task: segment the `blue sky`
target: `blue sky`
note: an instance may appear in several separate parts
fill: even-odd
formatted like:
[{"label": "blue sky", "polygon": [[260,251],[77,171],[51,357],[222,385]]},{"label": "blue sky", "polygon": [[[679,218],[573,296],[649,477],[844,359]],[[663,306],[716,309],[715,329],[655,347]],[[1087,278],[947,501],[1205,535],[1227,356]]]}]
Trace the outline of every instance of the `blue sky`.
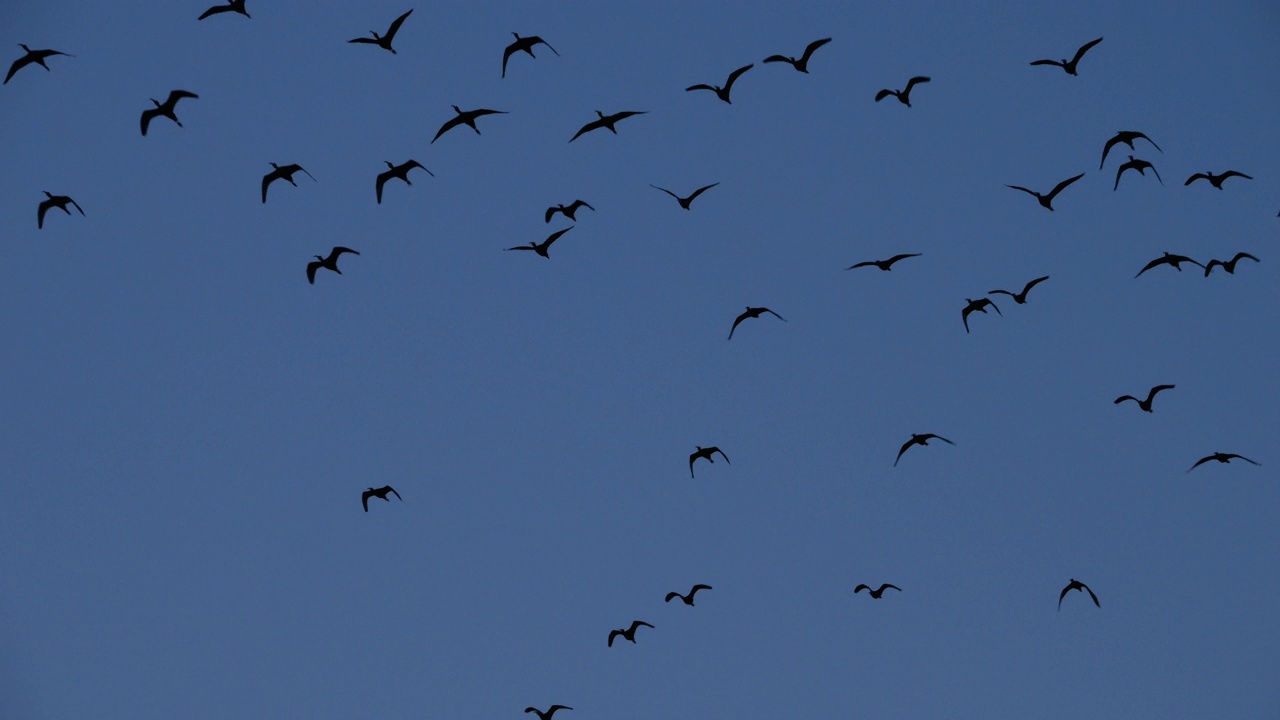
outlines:
[{"label": "blue sky", "polygon": [[[0,716],[29,718],[519,717],[526,706],[570,705],[567,718],[714,717],[1270,717],[1280,708],[1276,485],[1278,259],[1280,11],[1268,3],[879,4],[529,3],[248,2],[252,20],[227,13],[197,22],[207,2],[92,4],[12,2],[0,9],[0,47],[54,48],[76,55],[21,70],[0,92],[4,432],[0,434]],[[1103,144],[1118,130],[1142,130],[1162,147],[1137,146],[1165,181],[1129,174],[1112,190],[1122,145],[1097,169]],[[542,212],[578,197],[592,204],[545,258],[507,251],[571,224]],[[1235,273],[1138,269],[1167,250],[1205,261],[1250,251]],[[994,295],[1003,313],[960,318],[964,301],[1044,275],[1025,306]],[[178,87],[201,95],[177,105],[183,129],[161,118],[141,137],[140,112]],[[429,143],[453,106],[508,112]],[[830,35],[804,75],[761,59]],[[684,89],[753,62],[727,103]],[[258,189],[269,162],[302,164],[315,178],[274,184],[264,206]],[[511,31],[544,37],[560,54],[515,55],[499,77]],[[310,285],[305,263],[338,244],[361,252]],[[74,197],[86,214],[33,220],[44,190]],[[412,157],[434,172],[391,183],[375,204],[375,175]],[[347,40],[385,26],[411,6],[391,53]],[[1042,190],[1084,171],[1048,212],[1006,183]],[[1101,35],[1074,77],[1029,61],[1063,57]],[[648,113],[567,142],[598,110]],[[1171,383],[1150,415],[1114,398]],[[1183,187],[1189,174],[1230,168],[1255,178]],[[387,483],[405,498],[360,510],[360,491]],[[733,462],[686,467],[695,445],[719,445]],[[607,633],[635,618],[657,626],[608,649]],[[907,107],[874,95],[926,74]],[[687,212],[650,183],[684,193],[717,181]],[[956,441],[912,449],[893,467],[901,443],[927,431]],[[1219,449],[1263,464],[1187,467]],[[746,305],[770,307],[788,320],[750,319],[724,339]],[[1069,577],[1089,583],[1102,607],[1075,593],[1054,609]],[[918,251],[887,273],[847,265]],[[852,588],[884,581],[903,588],[876,601]],[[661,598],[708,583],[693,609]]]}]

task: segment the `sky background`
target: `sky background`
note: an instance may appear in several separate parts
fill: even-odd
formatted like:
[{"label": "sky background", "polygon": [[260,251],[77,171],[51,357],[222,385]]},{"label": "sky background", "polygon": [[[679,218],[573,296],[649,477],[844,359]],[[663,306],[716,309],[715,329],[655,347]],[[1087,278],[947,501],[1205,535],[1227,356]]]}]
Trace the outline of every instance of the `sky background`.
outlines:
[{"label": "sky background", "polygon": [[[0,63],[21,57],[17,42],[76,54],[25,68],[0,90],[0,367],[4,391],[0,422],[0,716],[10,718],[519,718],[525,706],[572,705],[565,719],[659,717],[1275,717],[1280,710],[1280,583],[1277,234],[1280,230],[1280,11],[1274,3],[852,3],[248,2],[251,19],[228,13],[197,22],[208,2],[93,3],[19,0],[0,5]],[[1164,151],[1137,144],[1164,180],[1129,174],[1112,190],[1124,145],[1097,168],[1104,142],[1120,129],[1145,131]],[[578,198],[593,204],[545,258],[502,249],[537,241],[570,222],[542,220],[546,207]],[[1234,275],[1139,268],[1165,251],[1221,260],[1248,251]],[[965,300],[1043,276],[1025,306],[994,296],[1004,315],[960,316]],[[184,129],[161,118],[141,137],[139,113],[177,87],[201,95],[177,105]],[[455,105],[509,112],[429,143]],[[760,60],[830,35],[804,74]],[[541,36],[559,51],[513,56],[501,80],[501,57],[513,31]],[[272,185],[267,205],[258,196],[269,162],[299,163],[316,177]],[[42,190],[73,196],[86,213],[34,221]],[[389,184],[376,205],[375,175],[412,157],[435,173]],[[392,53],[346,40],[386,26],[411,6]],[[361,252],[307,285],[305,264],[337,244]],[[708,92],[683,92],[754,61],[725,105]],[[1084,171],[1048,212],[1006,183],[1043,190]],[[596,110],[648,112],[569,143]],[[1029,61],[1066,56],[1101,35],[1074,77]],[[913,108],[873,97],[917,74],[933,78],[912,91]],[[1152,415],[1111,401],[1167,382]],[[1182,187],[1190,173],[1230,168],[1255,178]],[[695,445],[719,445],[733,464],[686,466]],[[387,483],[404,497],[360,511],[360,491]],[[716,182],[687,212],[649,183],[685,192]],[[657,626],[608,649],[607,634],[636,618]],[[956,442],[913,448],[891,465],[909,434],[931,432]],[[1250,464],[1188,466],[1218,449],[1256,459]],[[745,305],[769,307],[787,319],[748,320],[725,338]],[[918,251],[887,273],[847,265]],[[1102,608],[1075,592],[1055,606],[1070,577],[1091,585]],[[876,601],[852,588],[885,581],[903,588]],[[706,582],[694,608],[662,598]]]}]

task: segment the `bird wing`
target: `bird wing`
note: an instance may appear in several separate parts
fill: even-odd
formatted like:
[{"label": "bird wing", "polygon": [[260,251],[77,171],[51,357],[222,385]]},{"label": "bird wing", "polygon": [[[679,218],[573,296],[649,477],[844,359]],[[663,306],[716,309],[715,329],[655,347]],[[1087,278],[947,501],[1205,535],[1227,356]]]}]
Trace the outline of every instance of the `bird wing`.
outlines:
[{"label": "bird wing", "polygon": [[359,255],[359,252],[344,246],[334,246],[328,258],[331,260],[335,260],[343,253],[349,253]]},{"label": "bird wing", "polygon": [[558,207],[550,207],[546,210],[545,217],[545,224],[549,224],[550,221],[556,212],[560,212],[562,209]]},{"label": "bird wing", "polygon": [[914,444],[916,444],[916,439],[913,437],[912,439],[906,442],[902,445],[893,465],[896,466],[900,460],[903,454]]},{"label": "bird wing", "polygon": [[[82,216],[84,215],[84,211],[73,198],[67,197],[67,201],[79,211]],[[69,216],[71,212],[66,211]]]},{"label": "bird wing", "polygon": [[398,498],[402,502],[404,502],[402,498],[395,489],[388,485],[383,488],[384,490],[388,490]]},{"label": "bird wing", "polygon": [[707,590],[714,589],[710,586],[705,584],[696,584],[690,589],[689,596],[691,597],[698,591],[703,589]]},{"label": "bird wing", "polygon": [[509,57],[515,52],[517,52],[519,41],[518,40],[505,48],[504,53],[502,67],[502,73],[501,77],[505,78],[505,71]]},{"label": "bird wing", "polygon": [[611,647],[616,636],[624,634],[622,630],[614,629],[609,633],[607,646]]},{"label": "bird wing", "polygon": [[443,134],[452,128],[463,122],[463,115],[458,115],[453,118],[445,122],[440,128],[431,142],[433,143]]},{"label": "bird wing", "polygon": [[1153,398],[1161,391],[1168,389],[1173,389],[1177,386],[1170,384],[1156,385],[1150,390],[1147,398],[1147,402],[1150,403]]},{"label": "bird wing", "polygon": [[953,441],[938,435],[930,433],[928,436],[931,439],[937,439],[942,441],[948,444],[955,445]]},{"label": "bird wing", "polygon": [[1066,594],[1073,588],[1074,583],[1070,583],[1061,591],[1058,606],[1059,611],[1060,609],[1061,603]]},{"label": "bird wing", "polygon": [[919,256],[921,253],[905,253],[896,255],[886,261],[884,261],[886,265],[892,265],[897,262],[903,259]]},{"label": "bird wing", "polygon": [[615,122],[633,116],[647,113],[649,111],[622,111],[607,117],[609,120]]},{"label": "bird wing", "polygon": [[808,45],[799,61],[802,64],[806,64],[809,59],[815,50],[824,45],[830,42],[832,38],[828,37],[823,39],[815,40]]},{"label": "bird wing", "polygon": [[846,268],[846,270],[849,270],[861,267],[868,266],[876,265],[878,263],[875,261],[864,261],[855,264]]},{"label": "bird wing", "polygon": [[685,88],[686,92],[690,91],[699,90],[709,90],[714,92],[718,91],[718,88],[712,86],[704,83],[700,83]]},{"label": "bird wing", "polygon": [[[382,173],[378,174],[376,182],[376,191],[377,203],[380,204],[382,198],[383,188],[385,184],[394,174],[394,170],[389,170]],[[264,187],[264,199],[265,197],[265,185]]]},{"label": "bird wing", "polygon": [[901,592],[901,588],[898,587],[892,584],[887,583],[883,583],[880,588],[878,592],[883,593],[886,588],[891,588],[897,590]]},{"label": "bird wing", "polygon": [[212,15],[232,10],[231,5],[219,5],[211,7],[198,17],[198,20],[202,20]]},{"label": "bird wing", "polygon": [[312,261],[307,266],[307,276],[310,284],[314,284],[316,270],[322,266],[322,263],[318,261]]},{"label": "bird wing", "polygon": [[544,247],[548,247],[560,237],[575,226],[571,226],[555,232],[548,236],[543,243]]},{"label": "bird wing", "polygon": [[1236,176],[1241,177],[1245,179],[1253,179],[1252,177],[1240,172],[1232,170],[1228,170],[1219,176],[1220,181],[1225,179],[1229,177]]},{"label": "bird wing", "polygon": [[1257,462],[1238,454],[1232,453],[1228,453],[1224,456],[1229,459],[1235,458],[1236,459],[1240,459],[1255,465],[1260,466],[1261,464]]},{"label": "bird wing", "polygon": [[738,77],[739,77],[744,73],[753,68],[754,63],[735,70],[729,75],[724,87],[724,91],[728,94],[732,86]]},{"label": "bird wing", "polygon": [[1195,469],[1197,467],[1204,463],[1214,459],[1214,455],[1210,455],[1202,458],[1197,461],[1188,469],[1188,473]]},{"label": "bird wing", "polygon": [[1006,187],[1013,189],[1022,191],[1038,198],[1040,197],[1038,193],[1027,188],[1020,186],[1006,185]]},{"label": "bird wing", "polygon": [[1113,187],[1113,192],[1118,188],[1118,184],[1124,171],[1133,166],[1129,163],[1125,163],[1118,168],[1115,180]]},{"label": "bird wing", "polygon": [[1062,190],[1073,183],[1077,181],[1084,176],[1084,172],[1078,175],[1058,183],[1046,197],[1051,200]]},{"label": "bird wing", "polygon": [[[966,330],[966,334],[970,332],[969,328],[967,324],[967,318],[973,311],[972,305],[967,305],[962,311],[962,320]],[[900,452],[899,457],[902,456]],[[905,452],[905,445],[904,450]]]},{"label": "bird wing", "polygon": [[1208,180],[1210,179],[1208,175],[1204,173],[1196,173],[1191,176],[1184,182],[1184,186],[1189,186],[1193,182],[1199,179],[1203,179]]},{"label": "bird wing", "polygon": [[1152,169],[1153,173],[1157,178],[1161,185],[1163,185],[1162,179],[1155,167],[1150,162],[1145,165],[1151,169]]},{"label": "bird wing", "polygon": [[696,452],[689,455],[689,467],[691,475],[691,478],[694,478],[694,463],[699,456],[699,453]]},{"label": "bird wing", "polygon": [[727,339],[731,340],[735,329],[743,320],[749,317],[749,313],[745,312],[737,317],[731,327],[731,330]]},{"label": "bird wing", "polygon": [[644,621],[638,620],[633,620],[628,632],[634,633],[638,627],[643,626],[654,628],[654,626]]},{"label": "bird wing", "polygon": [[1033,66],[1040,65],[1051,65],[1055,66],[1064,67],[1063,63],[1058,61],[1047,59],[1040,59],[1042,60],[1033,61],[1029,64]]},{"label": "bird wing", "polygon": [[1244,252],[1238,252],[1231,261],[1233,264],[1244,258],[1250,259],[1256,262],[1260,262],[1260,260],[1254,256],[1248,253]]},{"label": "bird wing", "polygon": [[1131,400],[1135,402],[1139,402],[1137,398],[1133,396],[1125,394],[1115,399],[1113,404],[1119,404],[1126,400]]},{"label": "bird wing", "polygon": [[1076,64],[1088,50],[1095,46],[1104,39],[1100,37],[1083,45],[1078,49],[1070,64]]},{"label": "bird wing", "polygon": [[590,122],[582,126],[572,138],[569,142],[572,142],[585,133],[605,126],[604,118],[601,118]]},{"label": "bird wing", "polygon": [[262,203],[266,203],[268,187],[271,182],[278,177],[277,172],[273,172],[263,176],[261,187],[261,193]]},{"label": "bird wing", "polygon": [[504,249],[508,251],[519,250],[536,250],[532,243],[528,245],[517,246]]},{"label": "bird wing", "polygon": [[988,292],[988,294],[1004,294],[1008,295],[1012,297],[1016,297],[1014,293],[1006,290],[993,290]]},{"label": "bird wing", "polygon": [[1221,266],[1226,267],[1228,263],[1215,259],[1211,259],[1205,266],[1204,276],[1207,277],[1211,274],[1212,268],[1216,266]]},{"label": "bird wing", "polygon": [[551,706],[547,709],[546,713],[548,717],[555,713],[558,710],[563,709],[568,710],[572,710],[573,708],[563,705],[557,704]]},{"label": "bird wing", "polygon": [[534,45],[539,44],[545,45],[547,48],[552,50],[553,54],[559,55],[559,53],[548,43],[539,36],[532,36],[526,39],[530,41],[530,46]]},{"label": "bird wing", "polygon": [[53,205],[52,199],[40,202],[38,209],[38,229],[42,227],[44,218],[47,212],[48,208]]},{"label": "bird wing", "polygon": [[773,311],[767,308],[763,308],[764,312],[767,312],[773,315],[782,321],[786,322],[785,318]]},{"label": "bird wing", "polygon": [[579,199],[570,204],[570,208],[575,209],[581,206],[585,206],[586,207],[594,212],[596,210],[592,206],[585,202]]},{"label": "bird wing", "polygon": [[667,189],[651,184],[651,187],[658,189],[666,193],[679,201],[681,198],[673,192]]},{"label": "bird wing", "polygon": [[144,110],[141,116],[141,134],[145,137],[150,122],[152,118],[159,114],[159,109],[152,109]]},{"label": "bird wing", "polygon": [[713,447],[709,449],[708,455],[708,459],[710,459],[710,455],[715,453],[719,453],[725,461],[726,463],[731,464],[729,460],[722,450],[717,447]]},{"label": "bird wing", "polygon": [[1002,313],[997,305],[992,301],[988,299],[985,304],[990,306],[996,310],[997,314],[1002,315]]},{"label": "bird wing", "polygon": [[189,91],[181,90],[172,90],[169,94],[164,104],[171,106],[176,105],[177,101],[183,98],[189,98],[198,99],[198,95]]},{"label": "bird wing", "polygon": [[1083,583],[1080,583],[1081,587],[1086,590],[1096,606],[1100,608],[1100,604],[1096,595],[1088,586]]},{"label": "bird wing", "polygon": [[677,597],[683,597],[678,592],[672,591],[665,596],[665,602],[669,602],[673,599]]},{"label": "bird wing", "polygon": [[872,589],[868,585],[864,584],[859,584],[854,591],[855,594],[865,589],[869,591]]},{"label": "bird wing", "polygon": [[687,200],[689,202],[691,202],[701,194],[707,190],[714,187],[719,184],[718,182],[700,188],[696,190],[691,194]]},{"label": "bird wing", "polygon": [[414,10],[410,9],[392,22],[384,36],[384,40],[389,44],[405,20]]},{"label": "bird wing", "polygon": [[357,38],[348,40],[348,43],[376,44],[378,44],[378,41],[370,38]]},{"label": "bird wing", "polygon": [[879,91],[875,97],[875,101],[879,102],[883,99],[891,95],[897,94],[895,91],[887,89],[883,89]]},{"label": "bird wing", "polygon": [[794,62],[791,58],[784,56],[775,54],[766,58],[761,62],[768,63],[785,62],[794,64]]},{"label": "bird wing", "polygon": [[1119,134],[1108,140],[1104,147],[1099,167],[1100,171],[1105,163],[1105,160],[1111,148],[1118,143],[1123,141],[1123,137]]},{"label": "bird wing", "polygon": [[[367,490],[362,493],[362,504],[366,513],[368,512],[368,508],[367,501],[369,497],[373,494],[371,490]],[[313,273],[315,271],[311,268],[309,268],[309,272]],[[313,263],[314,266],[318,263]]]},{"label": "bird wing", "polygon": [[910,79],[903,90],[903,94],[909,94],[914,85],[922,83],[930,82],[931,78],[924,76],[917,76]]}]

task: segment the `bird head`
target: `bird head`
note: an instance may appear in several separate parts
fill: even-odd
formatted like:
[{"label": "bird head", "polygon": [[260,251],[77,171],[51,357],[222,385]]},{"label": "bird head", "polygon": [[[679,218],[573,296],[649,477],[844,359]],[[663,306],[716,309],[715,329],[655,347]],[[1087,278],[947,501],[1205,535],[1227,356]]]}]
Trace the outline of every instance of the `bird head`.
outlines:
[{"label": "bird head", "polygon": [[596,114],[600,117],[599,118],[603,119],[605,116],[601,111],[597,110],[595,110]]},{"label": "bird head", "polygon": [[278,164],[273,162],[269,162],[269,165],[276,169],[279,169],[279,165]]},{"label": "bird head", "polygon": [[455,105],[451,105],[451,106],[455,111],[456,113],[461,114],[462,114],[463,110],[462,112],[459,107]]},{"label": "bird head", "polygon": [[155,99],[154,98],[150,98],[151,102],[157,107],[161,107],[161,103]]},{"label": "bird head", "polygon": [[[323,256],[317,255],[313,256],[318,260],[322,261],[324,260]],[[373,488],[368,488],[371,489]]]},{"label": "bird head", "polygon": [[51,199],[54,197],[49,191],[43,191],[46,196]]},{"label": "bird head", "polygon": [[25,44],[19,43],[19,46],[23,48],[25,52],[31,52],[29,47]]},{"label": "bird head", "polygon": [[513,35],[518,42],[521,39],[518,33],[514,32],[512,32]]},{"label": "bird head", "polygon": [[384,159],[384,163],[390,168],[394,169],[395,165],[390,161],[385,161]]}]

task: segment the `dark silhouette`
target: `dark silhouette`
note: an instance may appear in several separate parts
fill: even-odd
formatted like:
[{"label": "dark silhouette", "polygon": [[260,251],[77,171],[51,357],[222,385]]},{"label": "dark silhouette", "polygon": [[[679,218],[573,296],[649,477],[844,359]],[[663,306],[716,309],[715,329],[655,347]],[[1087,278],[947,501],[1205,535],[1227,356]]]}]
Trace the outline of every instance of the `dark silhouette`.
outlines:
[{"label": "dark silhouette", "polygon": [[72,205],[79,211],[82,216],[84,215],[82,208],[69,196],[54,195],[47,191],[43,191],[47,198],[40,203],[38,207],[38,229],[42,229],[45,215],[50,208],[57,208],[62,210],[69,215],[71,214],[67,206]]},{"label": "dark silhouette", "polygon": [[884,583],[877,589],[873,589],[868,585],[864,584],[860,584],[855,588],[854,593],[856,594],[865,589],[873,599],[880,600],[885,590],[890,588],[901,592],[901,588],[888,583]]},{"label": "dark silhouette", "polygon": [[49,71],[50,69],[45,62],[46,58],[57,55],[61,55],[69,57],[76,57],[67,53],[50,49],[32,50],[26,45],[20,43],[19,46],[23,48],[26,54],[13,62],[2,84],[6,84],[14,75],[17,71],[34,62]]},{"label": "dark silhouette", "polygon": [[1225,180],[1231,177],[1240,177],[1245,179],[1252,180],[1252,177],[1234,170],[1229,170],[1221,174],[1216,175],[1211,172],[1197,173],[1192,175],[1185,181],[1184,186],[1189,186],[1195,181],[1201,179],[1208,180],[1211,185],[1219,190],[1223,190],[1222,185]]},{"label": "dark silhouette", "polygon": [[921,253],[906,253],[893,256],[887,260],[873,261],[866,261],[860,262],[846,268],[845,270],[849,270],[867,266],[874,266],[878,268],[882,271],[890,271],[894,263],[906,258],[921,256]]},{"label": "dark silhouette", "polygon": [[928,445],[928,441],[932,439],[937,439],[950,444],[955,445],[955,443],[947,439],[932,433],[918,434],[912,433],[911,439],[906,442],[902,445],[893,465],[896,466],[905,452],[911,447],[915,445],[919,445],[923,447]]},{"label": "dark silhouette", "polygon": [[321,268],[328,269],[338,274],[342,274],[337,265],[337,259],[343,253],[349,253],[359,255],[359,252],[349,248],[341,246],[334,246],[327,257],[316,255],[316,260],[311,262],[307,266],[307,276],[310,284],[314,284],[316,271]]},{"label": "dark silhouette", "polygon": [[562,235],[575,227],[571,226],[555,232],[550,235],[541,243],[530,242],[528,245],[505,248],[509,251],[516,250],[520,250],[524,251],[531,250],[543,257],[549,259],[548,248]]},{"label": "dark silhouette", "polygon": [[368,512],[368,499],[371,497],[376,497],[389,502],[388,494],[393,494],[403,502],[402,497],[389,485],[376,489],[371,487],[362,493],[362,503],[365,512]]},{"label": "dark silhouette", "polygon": [[1077,64],[1087,51],[1102,41],[1102,36],[1085,44],[1079,48],[1073,58],[1069,61],[1065,59],[1058,61],[1047,59],[1043,59],[1031,62],[1030,65],[1034,66],[1039,65],[1048,65],[1059,66],[1068,74],[1073,76],[1077,75]]},{"label": "dark silhouette", "polygon": [[301,166],[297,164],[292,164],[281,166],[273,162],[269,163],[275,170],[265,175],[262,180],[261,190],[262,204],[266,202],[267,198],[268,186],[277,179],[284,179],[296,188],[297,186],[292,177],[296,172],[300,171],[315,180],[313,176]]},{"label": "dark silhouette", "polygon": [[572,142],[585,133],[602,128],[606,128],[616,135],[615,124],[620,120],[641,114],[646,114],[648,111],[623,111],[607,116],[597,109],[596,112],[598,119],[590,122],[581,127],[569,142]]},{"label": "dark silhouette", "polygon": [[390,51],[390,54],[396,55],[396,50],[392,45],[392,41],[396,39],[396,34],[404,22],[404,18],[410,17],[413,12],[412,7],[408,12],[393,20],[392,25],[387,30],[387,35],[378,35],[378,31],[371,30],[369,33],[372,37],[358,37],[353,40],[349,40],[346,42],[360,42],[363,44],[375,45],[381,47],[381,49]]},{"label": "dark silhouette", "polygon": [[1202,458],[1195,462],[1187,472],[1190,472],[1200,465],[1210,461],[1216,461],[1220,463],[1227,464],[1233,459],[1239,459],[1260,467],[1261,464],[1239,454],[1216,452],[1208,456]]},{"label": "dark silhouette", "polygon": [[708,90],[714,92],[719,99],[726,103],[731,104],[730,95],[731,89],[736,79],[744,73],[752,68],[755,64],[750,64],[734,71],[729,75],[723,87],[706,84],[696,84],[686,88],[686,92],[697,90]]},{"label": "dark silhouette", "polygon": [[1135,131],[1119,131],[1115,136],[1108,140],[1104,147],[1099,169],[1102,169],[1108,153],[1113,146],[1118,143],[1123,143],[1129,146],[1130,150],[1137,150],[1132,142],[1136,139],[1143,139],[1152,144],[1158,151],[1162,152],[1158,145],[1143,133]]},{"label": "dark silhouette", "polygon": [[1052,201],[1057,195],[1061,191],[1084,176],[1085,172],[1059,183],[1048,193],[1044,195],[1037,192],[1021,186],[1005,185],[1007,187],[1033,195],[1038,201],[1041,206],[1053,212]]},{"label": "dark silhouette", "polygon": [[1158,172],[1150,162],[1139,159],[1135,159],[1134,155],[1129,155],[1129,160],[1119,167],[1117,172],[1113,191],[1119,188],[1117,187],[1123,173],[1127,170],[1132,169],[1137,170],[1140,174],[1145,176],[1145,169],[1151,169],[1162,186],[1163,182]]},{"label": "dark silhouette", "polygon": [[1083,583],[1072,578],[1067,586],[1062,589],[1060,596],[1058,606],[1059,612],[1063,599],[1070,590],[1087,591],[1089,595],[1092,599],[1096,606],[1100,608],[1100,604],[1097,597],[1089,587]]},{"label": "dark silhouette", "polygon": [[480,132],[475,123],[476,118],[487,115],[494,114],[508,114],[504,111],[500,111],[488,109],[479,109],[467,111],[462,111],[457,105],[451,105],[457,115],[443,124],[440,128],[431,142],[433,143],[448,130],[461,124],[471,127],[479,136]]},{"label": "dark silhouette", "polygon": [[545,711],[538,710],[538,709],[531,706],[526,708],[524,712],[528,713],[532,712],[537,714],[539,720],[551,720],[552,716],[559,710],[572,710],[572,707],[557,704],[551,706]]},{"label": "dark silhouette", "polygon": [[1251,254],[1243,252],[1238,252],[1230,261],[1222,261],[1215,259],[1211,259],[1205,266],[1205,277],[1208,277],[1215,266],[1221,266],[1229,274],[1234,274],[1236,263],[1243,258],[1247,258],[1256,262],[1260,262],[1260,260]]},{"label": "dark silhouette", "polygon": [[151,101],[156,107],[143,111],[141,118],[141,135],[146,136],[150,122],[157,116],[162,116],[170,119],[180,127],[184,127],[174,112],[177,101],[183,98],[199,98],[197,94],[182,90],[172,90],[163,104],[151,97]]},{"label": "dark silhouette", "polygon": [[971,332],[967,323],[968,316],[973,312],[982,312],[986,315],[986,307],[989,306],[995,309],[997,313],[1002,316],[1002,313],[992,300],[985,298],[981,298],[976,300],[966,299],[967,304],[962,311],[962,319],[967,333]]},{"label": "dark silhouette", "polygon": [[434,177],[433,173],[415,160],[411,159],[400,165],[396,165],[389,161],[384,161],[389,169],[379,174],[376,181],[376,196],[378,204],[381,203],[383,188],[387,181],[393,179],[399,179],[411,186],[412,184],[408,177],[408,173],[415,168],[420,168],[427,172],[430,176]]},{"label": "dark silhouette", "polygon": [[689,456],[689,465],[691,478],[694,478],[694,462],[698,459],[705,459],[710,463],[714,464],[713,454],[719,453],[726,463],[731,464],[729,460],[722,450],[715,446],[704,448],[701,446],[696,446],[696,451]]},{"label": "dark silhouette", "polygon": [[1136,278],[1147,271],[1159,265],[1167,264],[1172,266],[1181,273],[1180,263],[1187,262],[1195,265],[1204,268],[1204,265],[1188,257],[1164,252],[1161,257],[1151,261],[1144,266],[1135,277]]},{"label": "dark silhouette", "polygon": [[635,632],[641,626],[654,628],[654,626],[646,622],[639,620],[634,620],[628,629],[615,629],[610,632],[608,638],[608,646],[611,647],[615,637],[620,635],[625,639],[635,644]]},{"label": "dark silhouette", "polygon": [[651,184],[651,187],[658,189],[666,193],[676,199],[680,206],[685,210],[689,210],[692,201],[705,191],[718,185],[718,182],[697,189],[687,197],[682,198],[670,190]]},{"label": "dark silhouette", "polygon": [[505,48],[504,53],[502,67],[502,77],[505,78],[505,72],[508,60],[512,54],[519,51],[523,51],[531,57],[536,58],[531,48],[539,44],[544,45],[556,55],[559,56],[558,52],[544,40],[538,36],[530,36],[522,38],[519,34],[512,32],[513,36],[517,39]]},{"label": "dark silhouette", "polygon": [[199,16],[198,20],[203,20],[212,15],[228,12],[235,12],[243,15],[247,18],[252,17],[247,13],[245,5],[247,0],[228,0],[226,4],[212,6]]},{"label": "dark silhouette", "polygon": [[1173,389],[1177,386],[1170,384],[1164,384],[1155,386],[1151,388],[1145,400],[1141,400],[1131,395],[1123,395],[1115,399],[1114,404],[1119,404],[1126,400],[1131,400],[1137,403],[1140,409],[1148,413],[1152,413],[1152,403],[1154,398],[1160,391],[1168,389]]},{"label": "dark silhouette", "polygon": [[1042,276],[1028,282],[1020,292],[1015,293],[1005,290],[992,290],[987,294],[1003,294],[1008,295],[1014,300],[1016,304],[1026,304],[1027,294],[1032,287],[1050,278],[1047,276]]},{"label": "dark silhouette", "polygon": [[674,591],[668,593],[665,597],[665,602],[669,602],[673,599],[680,598],[683,603],[689,606],[694,606],[694,597],[698,590],[703,589],[709,590],[713,587],[705,584],[694,584],[686,596]]},{"label": "dark silhouette", "polygon": [[549,224],[555,213],[560,212],[568,219],[576,222],[575,214],[580,207],[585,207],[593,211],[595,210],[592,206],[580,199],[574,200],[574,202],[567,206],[561,203],[547,209],[545,215],[545,223]]},{"label": "dark silhouette", "polygon": [[814,51],[824,45],[830,42],[832,38],[829,37],[811,42],[806,48],[802,56],[798,59],[791,57],[779,55],[771,55],[763,60],[764,63],[768,63],[783,62],[791,64],[797,71],[808,74],[807,65]]},{"label": "dark silhouette", "polygon": [[746,319],[758,318],[764,313],[769,313],[786,322],[784,318],[773,311],[765,307],[753,307],[747,306],[745,311],[736,318],[732,326],[728,339],[731,340],[735,329],[740,323]]},{"label": "dark silhouette", "polygon": [[904,89],[898,90],[882,89],[875,97],[875,101],[878,102],[891,95],[896,96],[899,101],[908,107],[912,107],[909,98],[911,90],[916,84],[929,82],[931,78],[923,76],[917,76],[910,79]]}]

